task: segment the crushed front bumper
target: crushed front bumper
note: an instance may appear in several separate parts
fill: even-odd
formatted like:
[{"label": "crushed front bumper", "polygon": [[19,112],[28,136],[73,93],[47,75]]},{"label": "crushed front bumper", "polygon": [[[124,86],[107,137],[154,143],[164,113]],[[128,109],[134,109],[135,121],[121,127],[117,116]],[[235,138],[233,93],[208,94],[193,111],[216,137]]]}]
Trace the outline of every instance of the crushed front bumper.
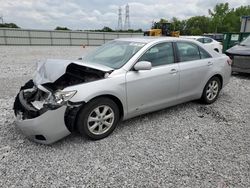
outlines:
[{"label": "crushed front bumper", "polygon": [[[46,144],[50,144],[57,141],[62,138],[70,134],[71,133],[66,126],[65,121],[65,113],[67,108],[66,104],[58,108],[54,109],[44,106],[43,100],[49,95],[49,91],[45,90],[46,89],[41,90],[34,86],[33,82],[29,81],[22,87],[15,100],[13,108],[16,116],[15,122],[17,127],[30,139],[36,142]],[[34,101],[38,102],[35,105]]]},{"label": "crushed front bumper", "polygon": [[70,134],[70,132],[67,128],[64,121],[64,116],[66,108],[66,106],[63,106],[55,110],[49,110],[41,115],[32,119],[25,119],[23,120],[17,113],[16,124],[17,126],[23,133],[25,135],[30,139],[36,142],[44,144],[50,144],[57,141]]}]

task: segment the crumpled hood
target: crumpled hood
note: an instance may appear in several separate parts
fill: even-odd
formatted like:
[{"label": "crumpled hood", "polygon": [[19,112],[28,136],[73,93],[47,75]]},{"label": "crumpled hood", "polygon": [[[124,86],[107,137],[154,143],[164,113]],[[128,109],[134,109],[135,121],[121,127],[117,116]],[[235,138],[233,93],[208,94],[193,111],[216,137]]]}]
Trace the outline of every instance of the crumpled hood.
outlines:
[{"label": "crumpled hood", "polygon": [[37,85],[41,84],[50,83],[54,82],[63,75],[66,71],[68,65],[73,63],[78,65],[95,69],[105,72],[108,72],[113,70],[112,68],[102,65],[93,63],[89,63],[85,62],[68,60],[54,59],[49,59],[44,62],[38,62],[37,65],[37,69],[33,78],[33,82]]},{"label": "crumpled hood", "polygon": [[226,51],[226,54],[239,55],[246,56],[250,56],[250,46],[245,46],[237,45],[231,48]]}]

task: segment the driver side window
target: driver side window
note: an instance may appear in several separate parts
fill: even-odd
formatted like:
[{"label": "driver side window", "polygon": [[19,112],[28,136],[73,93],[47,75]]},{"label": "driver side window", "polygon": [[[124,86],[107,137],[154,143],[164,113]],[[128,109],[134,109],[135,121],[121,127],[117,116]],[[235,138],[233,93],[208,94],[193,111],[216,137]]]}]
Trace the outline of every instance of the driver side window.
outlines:
[{"label": "driver side window", "polygon": [[173,50],[172,43],[168,42],[169,43],[164,43],[156,44],[156,45],[152,47],[144,53],[138,61],[147,61],[151,62],[152,66],[158,66],[163,65],[170,64],[174,63],[174,55]]}]

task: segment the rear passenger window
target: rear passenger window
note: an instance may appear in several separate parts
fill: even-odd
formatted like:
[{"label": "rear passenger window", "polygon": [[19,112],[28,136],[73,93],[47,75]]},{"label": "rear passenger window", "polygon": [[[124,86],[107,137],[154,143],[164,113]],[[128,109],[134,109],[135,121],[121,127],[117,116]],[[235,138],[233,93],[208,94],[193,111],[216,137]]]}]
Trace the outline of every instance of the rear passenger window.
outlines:
[{"label": "rear passenger window", "polygon": [[202,43],[204,43],[204,38],[199,38],[196,40]]},{"label": "rear passenger window", "polygon": [[191,61],[200,59],[200,55],[199,48],[197,45],[189,43],[181,42],[177,42],[176,45],[177,43],[177,48],[179,56],[179,58],[180,62]]},{"label": "rear passenger window", "polygon": [[211,55],[203,49],[201,48],[199,48],[200,52],[201,59],[210,58],[211,58]]},{"label": "rear passenger window", "polygon": [[212,39],[210,38],[204,38],[204,43],[211,43],[212,41]]},{"label": "rear passenger window", "polygon": [[138,61],[148,61],[152,63],[152,66],[158,66],[163,65],[170,64],[174,63],[174,55],[173,50],[172,43],[159,43],[161,44],[156,44],[156,45],[152,47],[144,53]]}]

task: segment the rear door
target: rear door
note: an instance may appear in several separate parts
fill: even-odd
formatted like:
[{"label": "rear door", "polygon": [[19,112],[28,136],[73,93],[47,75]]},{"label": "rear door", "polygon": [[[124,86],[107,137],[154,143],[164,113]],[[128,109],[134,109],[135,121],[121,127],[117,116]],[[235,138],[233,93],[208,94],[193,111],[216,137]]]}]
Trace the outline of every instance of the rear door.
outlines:
[{"label": "rear door", "polygon": [[189,42],[176,42],[176,49],[178,56],[179,66],[180,82],[179,99],[185,101],[191,100],[197,98],[202,92],[206,82],[210,74],[210,66],[212,66],[214,62],[213,61],[210,55],[203,49],[197,45],[193,43]]}]

